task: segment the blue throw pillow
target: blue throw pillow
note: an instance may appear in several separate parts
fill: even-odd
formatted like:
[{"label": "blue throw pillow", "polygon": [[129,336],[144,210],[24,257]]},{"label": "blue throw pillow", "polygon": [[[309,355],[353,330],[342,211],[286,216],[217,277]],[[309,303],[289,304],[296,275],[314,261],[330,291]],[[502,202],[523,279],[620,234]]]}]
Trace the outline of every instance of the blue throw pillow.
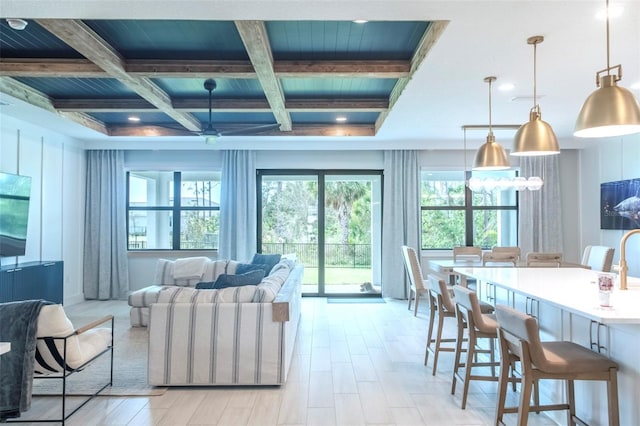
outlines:
[{"label": "blue throw pillow", "polygon": [[253,271],[258,270],[264,271],[265,275],[267,275],[267,270],[270,269],[269,265],[263,264],[238,263],[236,267],[236,274],[242,274]]},{"label": "blue throw pillow", "polygon": [[256,253],[253,257],[251,264],[255,264],[266,265],[265,272],[265,276],[269,274],[271,270],[281,259],[281,254],[264,254]]},{"label": "blue throw pillow", "polygon": [[221,289],[229,287],[235,287],[249,285],[256,285],[260,283],[264,276],[264,270],[257,270],[249,272],[242,274],[221,274],[216,280],[213,286],[213,289]]},{"label": "blue throw pillow", "polygon": [[198,289],[213,289],[214,287],[215,282],[200,282],[196,284],[195,288]]}]

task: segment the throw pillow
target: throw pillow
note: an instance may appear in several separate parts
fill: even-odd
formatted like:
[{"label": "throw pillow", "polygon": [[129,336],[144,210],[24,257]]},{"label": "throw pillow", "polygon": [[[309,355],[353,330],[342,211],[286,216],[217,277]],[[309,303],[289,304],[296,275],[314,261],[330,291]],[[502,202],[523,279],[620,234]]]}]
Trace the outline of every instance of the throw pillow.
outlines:
[{"label": "throw pillow", "polygon": [[236,274],[242,274],[253,271],[258,270],[264,271],[265,275],[269,274],[268,273],[267,271],[271,269],[270,265],[264,264],[239,263],[236,267]]},{"label": "throw pillow", "polygon": [[213,281],[211,282],[198,282],[195,287],[197,289],[213,289],[214,287],[215,282]]},{"label": "throw pillow", "polygon": [[265,270],[265,275],[269,275],[273,267],[279,262],[281,258],[281,254],[265,254],[255,253],[252,259],[251,264],[258,264],[267,265],[267,268]]},{"label": "throw pillow", "polygon": [[221,274],[216,280],[212,288],[215,289],[221,289],[231,287],[235,287],[249,285],[255,285],[259,284],[262,280],[264,276],[264,270],[257,270],[241,274]]}]

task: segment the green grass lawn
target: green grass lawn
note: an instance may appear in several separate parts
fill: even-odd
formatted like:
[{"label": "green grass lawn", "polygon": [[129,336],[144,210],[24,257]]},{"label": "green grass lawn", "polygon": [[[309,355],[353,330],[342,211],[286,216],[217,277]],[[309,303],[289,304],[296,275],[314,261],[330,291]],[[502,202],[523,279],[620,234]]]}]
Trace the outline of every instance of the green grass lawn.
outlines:
[{"label": "green grass lawn", "polygon": [[[325,268],[325,284],[361,284],[365,282],[371,282],[372,278],[371,275],[372,273],[370,268]],[[318,283],[318,268],[309,268],[305,267],[304,272],[303,283],[306,285],[310,284],[317,285]]]}]

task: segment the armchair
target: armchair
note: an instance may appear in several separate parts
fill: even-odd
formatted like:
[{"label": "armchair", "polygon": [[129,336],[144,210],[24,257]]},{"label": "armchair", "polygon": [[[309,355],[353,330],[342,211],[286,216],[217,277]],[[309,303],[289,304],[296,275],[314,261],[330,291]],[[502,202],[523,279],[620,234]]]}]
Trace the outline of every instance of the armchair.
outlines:
[{"label": "armchair", "polygon": [[[36,345],[34,364],[34,379],[49,380],[54,379],[61,380],[62,384],[61,405],[61,417],[53,419],[38,419],[37,422],[59,422],[64,425],[66,420],[106,388],[112,384],[113,378],[113,331],[114,317],[109,315],[78,328],[74,329],[73,325],[64,312],[62,305],[44,305],[40,311],[37,322]],[[110,368],[109,383],[100,384],[100,388],[95,392],[85,395],[86,399],[70,412],[66,414],[67,396],[67,378],[72,374],[83,370],[99,357],[110,352]],[[33,419],[11,419],[6,422],[33,422]],[[97,327],[109,323],[108,327]]]}]

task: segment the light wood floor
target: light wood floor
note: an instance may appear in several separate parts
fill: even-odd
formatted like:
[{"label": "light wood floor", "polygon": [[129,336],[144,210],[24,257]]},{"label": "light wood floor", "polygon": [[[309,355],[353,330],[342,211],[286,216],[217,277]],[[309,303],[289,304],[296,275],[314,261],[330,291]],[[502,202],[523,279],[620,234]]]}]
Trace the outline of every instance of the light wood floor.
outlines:
[{"label": "light wood floor", "polygon": [[[368,425],[488,425],[493,423],[496,383],[472,382],[466,410],[459,409],[461,385],[455,395],[450,394],[453,357],[450,353],[441,355],[437,376],[431,376],[431,359],[427,367],[423,366],[428,313],[422,306],[417,319],[407,310],[406,301],[387,300],[387,304],[329,304],[323,298],[304,298],[302,315],[293,362],[286,385],[281,387],[251,388],[170,388],[163,396],[143,397],[100,397],[93,400],[68,420],[69,425]],[[70,315],[103,314],[129,315],[126,302],[86,302],[65,308]],[[555,425],[547,416],[532,414],[529,420],[531,425]],[[34,401],[30,416],[49,408],[45,403]],[[508,425],[515,424],[516,417],[513,413],[505,418]],[[509,405],[516,405],[516,394],[509,392]],[[450,321],[448,332],[452,334],[454,323]]]}]

